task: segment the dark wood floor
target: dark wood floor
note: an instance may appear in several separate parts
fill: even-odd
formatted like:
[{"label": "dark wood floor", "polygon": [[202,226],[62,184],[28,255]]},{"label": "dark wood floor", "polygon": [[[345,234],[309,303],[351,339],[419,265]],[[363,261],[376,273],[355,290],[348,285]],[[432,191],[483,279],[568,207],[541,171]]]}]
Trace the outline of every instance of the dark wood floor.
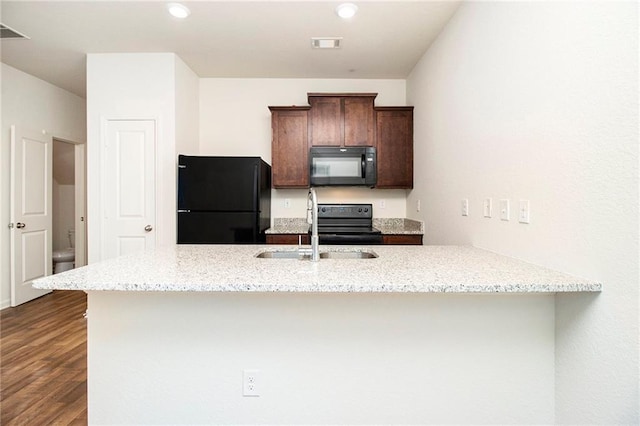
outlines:
[{"label": "dark wood floor", "polygon": [[4,426],[15,425],[87,425],[87,376],[86,321],[83,316],[86,309],[86,294],[81,291],[56,291],[45,296],[15,308],[6,308],[0,312],[0,424]]}]

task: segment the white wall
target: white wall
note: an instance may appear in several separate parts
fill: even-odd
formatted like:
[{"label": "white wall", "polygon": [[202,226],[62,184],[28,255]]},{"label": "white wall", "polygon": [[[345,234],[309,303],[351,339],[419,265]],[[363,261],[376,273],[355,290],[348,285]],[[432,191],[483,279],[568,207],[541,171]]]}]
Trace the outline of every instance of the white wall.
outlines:
[{"label": "white wall", "polygon": [[[211,293],[115,292],[89,291],[89,424],[185,424],[553,424],[554,333],[554,296],[544,295],[360,294]],[[260,369],[260,397],[242,397],[243,369]]]},{"label": "white wall", "polygon": [[[378,93],[374,104],[381,106],[405,106],[405,80],[287,79],[223,79],[203,78],[200,82],[200,155],[243,156],[260,156],[271,164],[271,116],[268,106],[307,105],[307,92],[367,92]],[[405,217],[406,190],[336,189],[321,188],[318,193],[320,203],[345,202],[374,203],[374,217]],[[293,190],[272,190],[272,217],[306,217],[306,206],[307,190]],[[291,199],[291,208],[284,208],[284,199]],[[380,200],[385,200],[385,209],[380,206]]]},{"label": "white wall", "polygon": [[0,307],[7,307],[10,303],[10,233],[7,225],[9,223],[10,191],[10,125],[14,125],[39,131],[45,130],[54,137],[70,141],[81,143],[86,141],[86,125],[85,100],[75,95],[7,65],[1,63],[1,93],[2,103],[0,161],[0,225],[0,285]]},{"label": "white wall", "polygon": [[88,185],[88,250],[89,262],[100,261],[101,234],[100,207],[101,199],[100,184],[101,180],[100,159],[101,121],[109,119],[154,119],[156,124],[156,222],[154,229],[157,245],[172,244],[176,241],[176,152],[178,146],[192,152],[198,144],[197,137],[198,120],[197,109],[198,102],[197,77],[174,53],[90,54],[87,58],[87,123],[89,140],[95,142],[89,144],[87,155]]},{"label": "white wall", "polygon": [[[638,158],[638,7],[636,2],[468,2],[462,6],[413,71],[407,82],[407,102],[416,106],[415,127],[416,153],[415,188],[407,199],[408,215],[426,221],[426,244],[470,244],[605,283],[601,295],[563,295],[556,298],[555,363],[556,422],[578,424],[638,424],[638,291],[639,287]],[[531,224],[519,224],[516,215],[518,199],[531,201]],[[496,202],[503,198],[511,200],[511,221],[499,220]],[[494,198],[494,218],[483,218],[481,205],[484,197]],[[469,198],[470,217],[460,216],[460,200]],[[411,207],[421,198],[423,211],[419,214]]]},{"label": "white wall", "polygon": [[176,154],[195,155],[199,154],[199,143],[200,121],[199,111],[200,87],[200,80],[196,74],[178,57],[176,57],[175,64],[176,129]]}]

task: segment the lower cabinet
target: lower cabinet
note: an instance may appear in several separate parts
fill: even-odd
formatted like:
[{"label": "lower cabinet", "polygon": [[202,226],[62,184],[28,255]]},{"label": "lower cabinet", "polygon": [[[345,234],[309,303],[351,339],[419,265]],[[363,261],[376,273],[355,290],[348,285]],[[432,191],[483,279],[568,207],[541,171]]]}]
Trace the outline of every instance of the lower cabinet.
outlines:
[{"label": "lower cabinet", "polygon": [[423,235],[408,234],[410,235],[405,234],[403,235],[383,235],[383,245],[423,245]]},{"label": "lower cabinet", "polygon": [[[310,244],[310,238],[308,234],[266,234],[266,243],[269,244],[297,245],[299,236],[301,239],[301,243],[306,245]],[[415,234],[407,235],[383,235],[383,245],[423,245],[423,235],[413,235]]]},{"label": "lower cabinet", "polygon": [[299,236],[301,240],[301,244],[310,244],[310,238],[308,234],[266,234],[266,243],[269,244],[297,245],[299,242]]}]

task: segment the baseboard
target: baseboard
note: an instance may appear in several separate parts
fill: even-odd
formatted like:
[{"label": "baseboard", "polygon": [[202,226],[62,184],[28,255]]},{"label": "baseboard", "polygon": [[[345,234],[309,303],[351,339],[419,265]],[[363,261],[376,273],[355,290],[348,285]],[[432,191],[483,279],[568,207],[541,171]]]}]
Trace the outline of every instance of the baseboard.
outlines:
[{"label": "baseboard", "polygon": [[8,299],[0,302],[0,310],[2,310],[6,308],[10,307],[11,303],[10,299]]}]

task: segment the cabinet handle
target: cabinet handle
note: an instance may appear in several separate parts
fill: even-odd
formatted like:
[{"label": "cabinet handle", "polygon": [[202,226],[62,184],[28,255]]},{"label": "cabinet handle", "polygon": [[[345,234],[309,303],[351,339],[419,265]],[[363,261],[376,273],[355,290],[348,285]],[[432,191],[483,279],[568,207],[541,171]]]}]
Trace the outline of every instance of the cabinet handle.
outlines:
[{"label": "cabinet handle", "polygon": [[18,222],[17,221],[16,228],[21,229],[25,228],[27,226],[24,223]]},{"label": "cabinet handle", "polygon": [[144,229],[147,232],[149,232],[153,230],[153,227],[150,225],[146,225]]}]

